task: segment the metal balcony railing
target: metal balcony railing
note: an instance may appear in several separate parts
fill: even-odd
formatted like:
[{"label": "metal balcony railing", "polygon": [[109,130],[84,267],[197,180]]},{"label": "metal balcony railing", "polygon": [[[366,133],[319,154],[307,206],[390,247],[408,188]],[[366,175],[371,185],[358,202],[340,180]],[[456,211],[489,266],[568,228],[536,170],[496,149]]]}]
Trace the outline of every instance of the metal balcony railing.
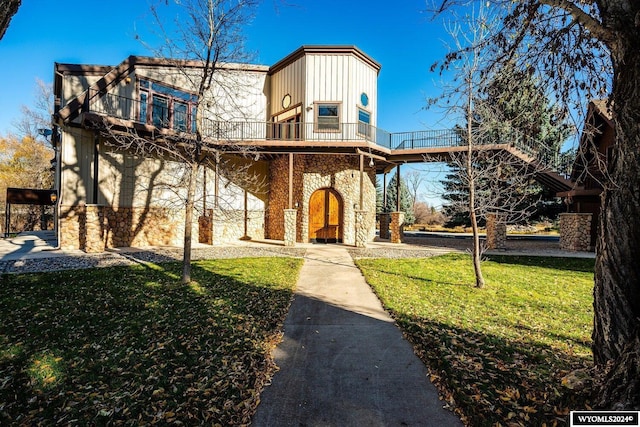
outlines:
[{"label": "metal balcony railing", "polygon": [[[222,142],[263,141],[277,140],[288,141],[355,142],[368,142],[392,150],[416,150],[428,148],[443,148],[464,146],[466,141],[461,131],[454,129],[391,133],[364,123],[340,123],[324,129],[313,123],[278,123],[241,120],[217,120],[205,119],[201,121],[200,132],[203,137]],[[93,99],[85,104],[84,111],[185,133],[195,133],[197,112],[181,105],[157,105],[112,94],[94,94]],[[506,144],[535,159],[545,167],[556,170],[559,162],[557,151],[514,130],[494,135],[486,135],[477,138],[481,144]]]}]

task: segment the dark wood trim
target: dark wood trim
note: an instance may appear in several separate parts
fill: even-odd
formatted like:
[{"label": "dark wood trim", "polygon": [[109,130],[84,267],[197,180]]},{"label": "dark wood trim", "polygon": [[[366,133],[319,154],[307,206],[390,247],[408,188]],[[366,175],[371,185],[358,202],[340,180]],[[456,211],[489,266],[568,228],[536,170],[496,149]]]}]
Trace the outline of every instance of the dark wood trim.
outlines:
[{"label": "dark wood trim", "polygon": [[399,163],[396,167],[397,172],[396,189],[396,211],[400,213],[401,206],[401,202],[400,204],[401,199],[400,188],[401,190],[400,181],[400,165]]},{"label": "dark wood trim", "polygon": [[294,155],[293,153],[289,153],[289,169],[288,196],[288,209],[293,209],[293,179],[294,163],[293,165],[294,159]]},{"label": "dark wood trim", "polygon": [[359,154],[359,171],[360,175],[359,190],[359,210],[364,210],[364,196],[363,192],[364,182],[364,158],[363,154]]}]

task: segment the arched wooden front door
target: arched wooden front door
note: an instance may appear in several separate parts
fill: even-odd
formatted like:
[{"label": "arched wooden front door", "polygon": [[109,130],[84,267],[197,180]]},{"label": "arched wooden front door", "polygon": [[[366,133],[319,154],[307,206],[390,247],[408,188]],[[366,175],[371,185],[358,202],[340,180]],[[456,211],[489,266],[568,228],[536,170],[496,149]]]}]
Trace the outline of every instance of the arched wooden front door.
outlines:
[{"label": "arched wooden front door", "polygon": [[342,242],[343,204],[342,199],[338,193],[334,190],[329,188],[326,188],[315,191],[312,195],[309,202],[309,238],[311,242],[331,243]]}]

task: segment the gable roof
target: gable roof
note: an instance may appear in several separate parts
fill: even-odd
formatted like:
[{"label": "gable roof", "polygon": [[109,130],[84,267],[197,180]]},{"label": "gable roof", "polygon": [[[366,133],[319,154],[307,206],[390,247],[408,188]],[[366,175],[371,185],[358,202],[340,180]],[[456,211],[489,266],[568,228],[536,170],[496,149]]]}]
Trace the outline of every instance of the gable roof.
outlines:
[{"label": "gable roof", "polygon": [[572,181],[577,182],[584,172],[589,166],[587,163],[589,158],[588,154],[592,148],[592,144],[600,144],[600,136],[604,131],[603,127],[612,129],[615,133],[615,124],[614,115],[612,109],[612,102],[606,99],[596,99],[590,101],[588,105],[582,132],[580,137],[578,151],[572,167],[571,176]]},{"label": "gable roof", "polygon": [[378,74],[381,69],[381,65],[368,55],[354,45],[304,45],[299,48],[279,61],[270,68],[269,73],[271,75],[284,68],[304,56],[310,54],[335,54],[352,55],[360,59],[376,70]]}]

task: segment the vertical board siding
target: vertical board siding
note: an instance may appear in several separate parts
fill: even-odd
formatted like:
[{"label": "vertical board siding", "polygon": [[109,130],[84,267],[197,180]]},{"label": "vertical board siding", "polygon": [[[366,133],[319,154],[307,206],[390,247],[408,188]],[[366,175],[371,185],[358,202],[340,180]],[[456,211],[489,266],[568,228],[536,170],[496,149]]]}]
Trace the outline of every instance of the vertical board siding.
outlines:
[{"label": "vertical board siding", "polygon": [[[352,55],[337,54],[333,55],[324,54],[320,55],[307,55],[306,91],[307,95],[305,105],[311,105],[315,102],[324,101],[333,101],[341,103],[341,121],[347,123],[358,123],[358,107],[363,107],[360,102],[360,95],[364,92],[369,96],[369,104],[365,109],[371,113],[371,123],[374,127],[377,122],[377,71],[363,61]],[[313,113],[309,119],[313,120]]]},{"label": "vertical board siding", "polygon": [[291,97],[291,107],[305,102],[305,67],[306,61],[304,56],[271,76],[271,91],[270,98],[269,119],[273,116],[283,111],[282,102],[283,97],[288,93]]}]

